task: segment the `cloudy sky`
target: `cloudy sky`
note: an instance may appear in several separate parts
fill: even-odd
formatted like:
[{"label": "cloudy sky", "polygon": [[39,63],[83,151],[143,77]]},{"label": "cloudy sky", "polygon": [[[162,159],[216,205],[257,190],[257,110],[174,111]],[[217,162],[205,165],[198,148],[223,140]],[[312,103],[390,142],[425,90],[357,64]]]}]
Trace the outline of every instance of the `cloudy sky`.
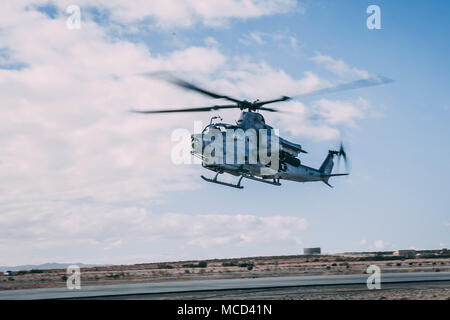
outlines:
[{"label": "cloudy sky", "polygon": [[[449,3],[437,0],[430,4],[406,1],[375,1],[381,7],[381,30],[366,29],[367,8],[374,1],[218,0],[152,0],[148,1],[90,0],[3,1],[0,13],[0,94],[1,102],[0,151],[0,266],[50,262],[123,263],[301,253],[304,247],[319,246],[326,252],[450,247],[449,179],[450,105],[449,89]],[[140,73],[167,70],[219,92],[244,99],[265,99],[311,91],[329,85],[379,74],[395,79],[395,83],[278,105],[291,113],[265,114],[266,121],[280,130],[282,136],[301,144],[310,153],[301,157],[305,164],[318,167],[330,148],[336,148],[343,138],[351,160],[351,176],[333,180],[334,190],[321,183],[304,184],[285,182],[280,188],[246,180],[243,191],[204,183],[198,175],[209,175],[198,165],[174,165],[171,160],[173,130],[181,128],[192,131],[195,119],[206,123],[216,113],[143,116],[129,113],[129,108],[173,108],[208,105],[219,102],[141,76]],[[67,28],[68,6],[77,5],[81,10],[81,29]],[[233,123],[240,113],[236,110],[219,112],[226,122]]]}]

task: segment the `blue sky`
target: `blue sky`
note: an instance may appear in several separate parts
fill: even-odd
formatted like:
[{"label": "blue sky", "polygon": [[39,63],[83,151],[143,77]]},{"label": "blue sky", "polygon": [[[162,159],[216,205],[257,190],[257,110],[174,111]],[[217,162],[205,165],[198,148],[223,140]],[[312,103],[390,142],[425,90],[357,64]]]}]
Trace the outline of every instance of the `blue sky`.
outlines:
[{"label": "blue sky", "polygon": [[[375,120],[363,121],[357,128],[347,131],[352,167],[350,182],[337,179],[335,189],[329,190],[322,184],[304,184],[286,183],[281,189],[250,182],[244,192],[209,185],[201,191],[174,193],[167,197],[167,204],[181,203],[176,210],[194,213],[198,211],[198,202],[215,212],[218,206],[226,205],[230,212],[246,211],[259,215],[282,214],[306,217],[312,226],[302,234],[306,246],[322,246],[326,251],[337,252],[366,249],[358,243],[364,239],[370,244],[380,239],[386,244],[386,249],[439,247],[443,243],[448,246],[449,230],[444,224],[450,218],[446,200],[449,160],[448,144],[450,135],[448,126],[450,102],[448,93],[449,49],[449,21],[445,19],[450,7],[443,1],[436,1],[433,7],[422,2],[378,1],[382,12],[382,30],[368,30],[364,23],[368,16],[364,11],[373,1],[351,1],[341,2],[320,1],[305,3],[305,14],[291,14],[235,23],[232,29],[215,31],[203,30],[186,32],[186,37],[201,37],[212,34],[232,55],[236,51],[267,61],[295,76],[312,67],[312,62],[298,61],[298,55],[312,55],[318,51],[341,59],[361,68],[393,78],[396,82],[388,86],[341,93],[342,97],[361,96],[383,107],[383,117]],[[271,41],[264,45],[243,46],[235,40],[247,31],[279,32],[294,36],[300,45],[299,53]],[[318,166],[331,145],[296,138],[311,153],[302,157],[305,162]],[[188,206],[179,198],[192,200]]]},{"label": "blue sky", "polygon": [[[0,132],[0,137],[7,147],[2,151],[0,213],[0,265],[49,262],[122,263],[200,258],[303,253],[303,247],[319,246],[326,252],[393,250],[413,247],[426,249],[450,246],[450,218],[447,195],[449,177],[450,98],[449,93],[449,4],[445,1],[333,1],[303,1],[277,0],[260,3],[256,1],[246,10],[239,10],[240,1],[231,1],[218,11],[214,2],[206,9],[189,0],[175,21],[169,13],[182,4],[172,1],[142,8],[132,4],[121,6],[118,1],[100,2],[95,6],[86,1],[79,1],[82,14],[82,29],[68,31],[65,27],[67,3],[38,1],[39,6],[26,8],[27,2],[11,6],[1,23],[0,80],[5,86],[0,91],[9,125]],[[300,144],[310,153],[301,157],[305,164],[318,167],[330,149],[337,147],[342,136],[351,161],[351,176],[330,181],[336,188],[331,189],[321,183],[302,184],[285,181],[280,188],[245,180],[245,189],[239,190],[204,183],[198,175],[213,175],[199,166],[173,165],[169,156],[174,144],[169,137],[175,128],[193,129],[193,120],[206,121],[215,114],[138,117],[127,114],[128,107],[143,106],[151,108],[209,105],[210,100],[135,76],[140,72],[168,69],[219,92],[249,99],[277,97],[331,83],[349,81],[361,74],[383,75],[395,80],[393,84],[338,93],[277,106],[299,113],[290,116],[265,114],[266,121],[279,128],[282,136]],[[381,30],[368,30],[366,8],[373,3],[381,8]],[[301,113],[325,112],[326,119],[320,123],[310,122]],[[233,122],[240,115],[236,110],[220,113],[226,122]]]}]

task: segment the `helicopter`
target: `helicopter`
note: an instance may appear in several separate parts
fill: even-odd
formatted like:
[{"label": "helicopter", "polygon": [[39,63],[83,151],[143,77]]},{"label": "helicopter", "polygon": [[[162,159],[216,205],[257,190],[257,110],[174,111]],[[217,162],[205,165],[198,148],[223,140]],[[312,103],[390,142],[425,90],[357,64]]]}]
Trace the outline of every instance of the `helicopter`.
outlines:
[{"label": "helicopter", "polygon": [[[240,184],[243,178],[276,186],[281,186],[280,180],[288,180],[298,182],[322,182],[332,188],[329,182],[330,177],[345,176],[350,173],[332,173],[335,158],[344,160],[347,168],[347,155],[341,142],[339,150],[330,150],[319,168],[313,168],[302,164],[299,158],[300,153],[304,154],[308,153],[301,145],[280,137],[274,129],[266,123],[264,117],[259,111],[278,112],[278,109],[267,107],[268,104],[279,103],[295,99],[384,84],[394,81],[382,76],[374,76],[320,89],[291,97],[287,96],[265,101],[256,100],[252,102],[245,100],[241,100],[207,90],[197,85],[177,77],[167,72],[143,73],[143,76],[166,81],[183,89],[196,92],[214,99],[223,99],[233,103],[203,107],[177,109],[143,110],[132,109],[131,112],[145,114],[154,114],[188,112],[203,112],[227,109],[241,109],[241,115],[234,125],[215,121],[221,119],[219,115],[212,117],[210,122],[201,132],[191,135],[192,148],[191,154],[199,158],[203,167],[216,173],[213,179],[201,175],[202,179],[208,182],[240,189],[245,188]],[[218,176],[225,173],[239,178],[236,184],[218,180]]]}]

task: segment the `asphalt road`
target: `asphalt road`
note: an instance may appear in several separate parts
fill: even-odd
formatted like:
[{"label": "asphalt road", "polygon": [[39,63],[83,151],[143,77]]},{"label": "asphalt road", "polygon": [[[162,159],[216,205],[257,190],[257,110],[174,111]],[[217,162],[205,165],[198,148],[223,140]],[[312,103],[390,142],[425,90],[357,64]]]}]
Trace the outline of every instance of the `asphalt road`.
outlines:
[{"label": "asphalt road", "polygon": [[[21,300],[44,299],[69,299],[120,296],[143,295],[169,293],[192,292],[200,291],[250,289],[283,288],[309,286],[350,285],[360,284],[365,286],[369,275],[365,274],[357,275],[335,275],[317,276],[283,277],[254,278],[244,279],[199,280],[197,281],[173,281],[169,282],[128,284],[97,286],[85,286],[81,283],[81,290],[70,290],[66,288],[51,288],[19,290],[8,290],[0,291],[0,300]],[[381,273],[381,284],[386,283],[402,283],[419,282],[450,281],[450,272],[419,272],[411,273]]]}]

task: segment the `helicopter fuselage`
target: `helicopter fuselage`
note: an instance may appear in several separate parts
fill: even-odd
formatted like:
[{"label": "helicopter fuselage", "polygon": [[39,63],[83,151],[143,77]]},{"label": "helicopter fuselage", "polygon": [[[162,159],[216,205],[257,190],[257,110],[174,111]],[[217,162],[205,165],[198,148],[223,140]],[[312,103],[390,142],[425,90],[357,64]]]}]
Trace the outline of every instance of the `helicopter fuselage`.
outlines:
[{"label": "helicopter fuselage", "polygon": [[[262,115],[255,112],[242,112],[241,116],[235,125],[223,123],[211,123],[203,129],[202,133],[192,135],[192,154],[201,158],[203,167],[217,173],[213,180],[202,177],[207,181],[229,185],[228,183],[217,182],[217,174],[226,173],[272,184],[279,185],[279,179],[302,182],[322,181],[328,185],[328,179],[332,176],[331,171],[333,167],[333,159],[337,152],[331,150],[319,170],[302,164],[298,158],[299,153],[306,153],[299,144],[293,143],[278,136],[272,128],[266,124]],[[258,132],[266,132],[268,141],[265,151],[271,156],[270,161],[263,157],[260,150],[263,142],[260,134],[254,134]]]}]

